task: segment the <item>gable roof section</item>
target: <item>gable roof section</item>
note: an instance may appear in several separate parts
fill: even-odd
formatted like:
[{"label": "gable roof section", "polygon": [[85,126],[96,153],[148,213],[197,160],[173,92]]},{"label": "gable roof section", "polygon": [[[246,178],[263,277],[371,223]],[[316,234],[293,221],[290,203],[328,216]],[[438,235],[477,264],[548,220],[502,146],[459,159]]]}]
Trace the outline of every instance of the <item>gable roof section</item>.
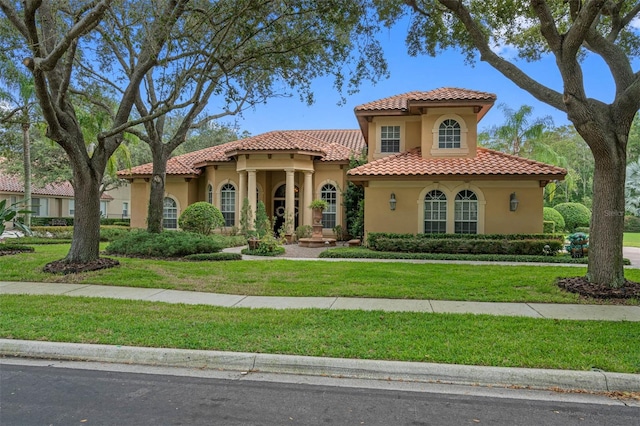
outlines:
[{"label": "gable roof section", "polygon": [[[289,131],[274,131],[262,134],[249,138],[230,142],[179,156],[173,157],[167,161],[167,174],[188,177],[196,177],[202,173],[201,168],[208,164],[232,161],[233,156],[243,153],[263,152],[267,153],[282,152],[300,152],[318,157],[322,161],[348,161],[354,153],[358,153],[366,146],[359,130],[291,130]],[[118,172],[118,176],[129,178],[151,176],[153,169],[152,162]]]},{"label": "gable roof section", "polygon": [[462,177],[485,178],[505,177],[509,176],[527,179],[563,179],[567,172],[562,168],[484,148],[478,146],[476,158],[422,158],[421,149],[417,148],[398,154],[380,159],[349,170],[348,174],[349,180],[360,181],[374,179],[378,179],[419,176],[458,179]]},{"label": "gable roof section", "polygon": [[[48,184],[43,187],[36,187],[32,185],[31,190],[32,196],[41,195],[39,196],[61,197],[74,198],[74,191],[70,182],[66,181],[64,182]],[[24,194],[24,185],[19,177],[0,173],[0,192],[20,194]],[[101,198],[103,200],[111,200],[114,198],[107,194],[103,194]]]}]

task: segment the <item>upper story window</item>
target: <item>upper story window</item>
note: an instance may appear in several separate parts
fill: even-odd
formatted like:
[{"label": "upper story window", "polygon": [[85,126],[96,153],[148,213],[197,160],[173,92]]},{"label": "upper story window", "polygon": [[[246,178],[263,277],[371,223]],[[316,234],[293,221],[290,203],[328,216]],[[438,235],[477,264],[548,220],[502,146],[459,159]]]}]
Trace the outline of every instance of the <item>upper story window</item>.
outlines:
[{"label": "upper story window", "polygon": [[400,152],[400,126],[381,126],[380,145],[380,151],[383,153],[396,153]]},{"label": "upper story window", "polygon": [[446,119],[440,124],[439,129],[438,148],[443,149],[461,148],[461,129],[460,125],[456,120],[450,119]]}]

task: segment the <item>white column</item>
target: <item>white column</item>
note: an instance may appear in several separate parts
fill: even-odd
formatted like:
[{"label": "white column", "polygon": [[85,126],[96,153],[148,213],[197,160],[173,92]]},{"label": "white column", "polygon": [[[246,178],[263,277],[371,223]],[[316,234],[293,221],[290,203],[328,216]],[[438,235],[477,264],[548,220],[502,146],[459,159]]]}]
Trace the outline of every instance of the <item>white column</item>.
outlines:
[{"label": "white column", "polygon": [[304,171],[304,197],[302,209],[303,217],[302,224],[310,226],[312,225],[312,210],[309,206],[313,200],[313,171]]},{"label": "white column", "polygon": [[[288,219],[291,219],[291,223],[294,223],[295,207],[295,174],[294,169],[285,169],[286,175],[286,183],[285,206],[285,224]],[[294,231],[291,229],[286,229],[286,233],[291,233]]]},{"label": "white column", "polygon": [[253,220],[255,220],[256,214],[257,205],[256,198],[256,170],[247,170],[248,176],[248,186],[247,193],[248,193],[247,197],[249,200],[250,211],[251,211],[252,222],[249,226],[250,230],[254,228]]}]

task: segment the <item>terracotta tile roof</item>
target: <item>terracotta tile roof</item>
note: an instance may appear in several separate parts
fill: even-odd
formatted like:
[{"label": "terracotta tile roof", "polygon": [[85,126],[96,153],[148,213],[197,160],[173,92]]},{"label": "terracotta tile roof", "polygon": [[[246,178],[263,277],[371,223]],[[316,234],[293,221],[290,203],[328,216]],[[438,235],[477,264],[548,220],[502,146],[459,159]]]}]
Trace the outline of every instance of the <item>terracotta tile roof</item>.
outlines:
[{"label": "terracotta tile roof", "polygon": [[[314,153],[324,161],[348,161],[354,152],[358,153],[366,146],[360,130],[292,130],[290,131],[273,131],[249,138],[231,142],[171,158],[167,163],[167,174],[174,175],[186,175],[197,176],[202,172],[200,168],[207,163],[232,161],[232,155],[239,152],[256,151],[300,151]],[[152,162],[129,169],[118,171],[119,176],[147,176],[152,174]]]},{"label": "terracotta tile roof", "polygon": [[490,93],[457,88],[439,88],[429,91],[415,91],[389,97],[364,104],[355,107],[355,111],[387,111],[391,110],[404,111],[408,111],[410,102],[449,101],[472,101],[474,100],[494,102],[497,98],[495,94]]},{"label": "terracotta tile roof", "polygon": [[[31,192],[33,196],[44,195],[42,196],[63,197],[74,198],[74,191],[70,182],[66,181],[64,182],[48,184],[43,187],[36,187],[32,185]],[[24,194],[24,185],[22,179],[19,177],[0,173],[0,192],[4,192],[20,194]],[[114,198],[107,194],[103,194],[101,199],[106,200],[111,200]]]},{"label": "terracotta tile roof", "polygon": [[355,177],[390,176],[541,176],[553,176],[558,179],[563,179],[566,174],[566,170],[558,167],[480,147],[478,147],[476,158],[432,158],[426,159],[422,157],[420,147],[396,155],[390,156],[371,162],[350,170],[347,175]]}]

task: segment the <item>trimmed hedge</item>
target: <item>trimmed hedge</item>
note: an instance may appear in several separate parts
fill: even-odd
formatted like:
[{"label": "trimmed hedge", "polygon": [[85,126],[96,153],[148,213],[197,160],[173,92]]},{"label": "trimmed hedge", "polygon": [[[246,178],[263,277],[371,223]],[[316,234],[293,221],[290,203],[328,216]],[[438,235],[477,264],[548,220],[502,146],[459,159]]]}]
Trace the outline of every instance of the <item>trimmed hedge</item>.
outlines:
[{"label": "trimmed hedge", "polygon": [[441,240],[448,239],[466,239],[489,240],[554,240],[563,241],[563,236],[556,234],[408,234],[386,233],[376,233],[372,232],[367,234],[367,244],[370,248],[375,249],[378,238],[407,239],[437,239]]},{"label": "trimmed hedge", "polygon": [[[565,228],[566,225],[563,217],[558,211],[551,207],[543,207],[543,218],[544,222],[551,221],[555,224],[555,229],[550,232],[562,232]],[[546,232],[546,227],[545,230]]]},{"label": "trimmed hedge", "polygon": [[218,208],[207,202],[197,202],[188,206],[180,216],[178,220],[178,223],[181,229],[188,232],[192,232],[204,235],[208,235],[216,228],[223,226],[225,222],[223,215]]},{"label": "trimmed hedge", "polygon": [[215,253],[203,253],[188,255],[184,257],[185,260],[196,261],[231,261],[242,260],[242,255],[238,253],[219,252]]},{"label": "trimmed hedge", "polygon": [[107,225],[126,226],[130,226],[130,217],[129,219],[123,218],[101,218],[100,221],[101,225]]},{"label": "trimmed hedge", "polygon": [[579,203],[562,203],[553,207],[564,217],[566,231],[575,232],[576,228],[581,227],[590,227],[591,212],[587,207]]},{"label": "trimmed hedge", "polygon": [[34,252],[35,250],[33,247],[22,244],[19,244],[8,243],[4,244],[0,244],[0,252],[6,251],[23,252]]},{"label": "trimmed hedge", "polygon": [[[47,238],[70,240],[73,236],[74,226],[36,226],[31,228],[34,236],[42,239]],[[100,226],[100,241],[111,241],[120,238],[129,233],[130,228],[126,226]]]},{"label": "trimmed hedge", "polygon": [[555,239],[519,239],[515,240],[481,239],[470,238],[466,239],[450,239],[416,238],[409,239],[403,238],[376,238],[375,251],[423,253],[458,253],[483,254],[528,255],[543,255],[543,248],[548,244],[553,254],[562,249],[562,241]]},{"label": "trimmed hedge", "polygon": [[123,237],[112,242],[107,246],[106,251],[109,254],[164,258],[170,258],[181,257],[193,254],[202,253],[210,253],[219,252],[224,246],[218,241],[203,235],[181,231],[167,231],[157,234],[149,233],[145,231],[133,230]]}]

